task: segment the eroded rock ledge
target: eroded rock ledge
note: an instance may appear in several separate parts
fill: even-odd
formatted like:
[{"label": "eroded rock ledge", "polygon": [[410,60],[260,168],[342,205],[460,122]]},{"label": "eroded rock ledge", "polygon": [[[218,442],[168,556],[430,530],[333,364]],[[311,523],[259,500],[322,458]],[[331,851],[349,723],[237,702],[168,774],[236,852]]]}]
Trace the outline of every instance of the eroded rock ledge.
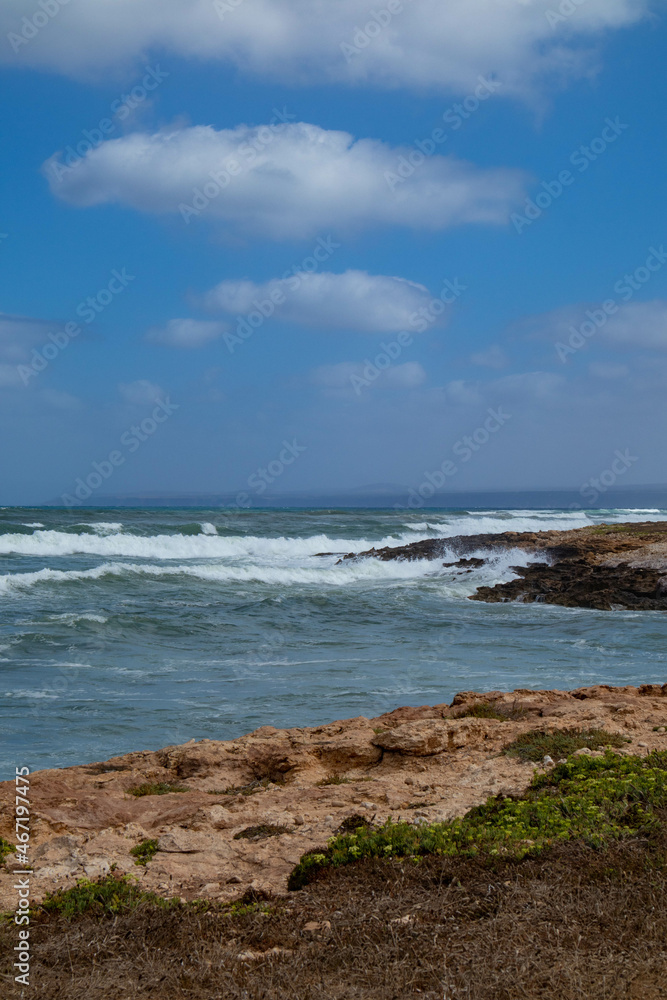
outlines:
[{"label": "eroded rock ledge", "polygon": [[[384,560],[444,559],[445,564],[466,573],[502,551],[523,550],[543,560],[527,566],[512,566],[518,578],[506,583],[479,587],[470,599],[491,602],[521,601],[547,603],[570,607],[599,609],[667,610],[667,522],[642,522],[604,525],[564,531],[483,534],[426,540],[399,547],[387,547],[344,556],[345,560],[363,557],[374,557]],[[478,558],[468,558],[475,552]]]},{"label": "eroded rock ledge", "polygon": [[[283,893],[288,875],[304,852],[324,844],[352,814],[382,822],[390,817],[419,822],[451,819],[495,794],[521,794],[530,782],[535,767],[501,753],[504,746],[526,730],[569,727],[600,728],[629,737],[628,752],[643,754],[652,749],[667,749],[667,685],[647,684],[637,687],[598,686],[571,691],[462,692],[450,704],[401,708],[373,719],[359,717],[318,727],[280,730],[267,726],[232,741],[201,740],[159,750],[132,753],[88,765],[37,772],[30,776],[32,890],[35,898],[84,876],[94,877],[108,871],[111,865],[137,876],[145,887],[163,895],[229,900],[250,887]],[[0,834],[13,843],[14,782],[0,783]],[[16,907],[13,870],[19,865],[12,855],[0,869],[0,911]],[[481,702],[510,708],[521,717],[510,720],[458,716]],[[157,840],[159,850],[145,868],[136,866],[130,850],[144,839]],[[181,785],[187,791],[133,797],[130,788],[160,782]],[[246,835],[254,827],[272,828],[270,837]]]}]

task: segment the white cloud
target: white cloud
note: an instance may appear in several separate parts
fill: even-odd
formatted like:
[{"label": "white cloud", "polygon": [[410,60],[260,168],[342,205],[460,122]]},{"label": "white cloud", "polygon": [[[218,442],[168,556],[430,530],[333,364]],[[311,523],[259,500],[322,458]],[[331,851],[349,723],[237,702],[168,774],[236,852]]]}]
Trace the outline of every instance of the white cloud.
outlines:
[{"label": "white cloud", "polygon": [[128,404],[138,406],[150,404],[164,398],[166,393],[160,386],[143,379],[128,383],[119,384],[118,389],[121,395]]},{"label": "white cloud", "polygon": [[152,327],[147,334],[147,339],[168,346],[182,348],[195,348],[200,347],[218,338],[229,329],[225,322],[209,321],[202,321],[189,318],[177,318],[168,321],[163,327]]},{"label": "white cloud", "polygon": [[[364,380],[368,377],[368,363],[348,362],[343,362],[334,365],[322,366],[315,369],[310,373],[310,378],[313,383],[329,389],[341,389],[350,390],[354,388],[353,377]],[[421,365],[415,361],[385,368],[377,378],[377,388],[381,387],[397,389],[409,389],[419,387],[426,379],[426,373]]]},{"label": "white cloud", "polygon": [[68,411],[81,409],[82,405],[81,401],[76,397],[66,392],[50,389],[46,389],[41,392],[41,398],[50,406],[56,409]]},{"label": "white cloud", "polygon": [[48,343],[48,334],[57,332],[62,324],[53,323],[30,317],[18,316],[0,313],[0,361],[18,365],[26,363],[29,359],[32,348]]},{"label": "white cloud", "polygon": [[505,367],[508,363],[507,355],[499,345],[493,345],[485,350],[471,354],[470,360],[473,365],[498,369]]},{"label": "white cloud", "polygon": [[663,350],[667,349],[667,300],[654,300],[653,301],[632,303],[622,306],[616,314],[611,316],[601,331],[602,335],[612,343],[624,346]]},{"label": "white cloud", "polygon": [[136,133],[104,142],[57,179],[59,158],[53,157],[42,167],[55,195],[79,207],[117,202],[145,212],[180,214],[188,224],[201,217],[216,221],[228,230],[280,239],[309,237],[319,233],[390,225],[435,230],[466,223],[502,224],[522,196],[526,177],[515,169],[481,169],[450,156],[431,155],[393,192],[384,175],[396,171],[399,156],[409,151],[370,139],[356,139],[347,132],[326,130],[311,124],[293,123],[274,128],[242,126],[218,131],[207,125],[154,133]]},{"label": "white cloud", "polygon": [[530,336],[548,339],[568,345],[572,337],[576,336],[579,346],[593,340],[610,346],[656,350],[667,350],[667,300],[657,299],[645,302],[632,302],[618,306],[617,311],[609,315],[602,310],[599,303],[580,303],[529,318],[524,325]]},{"label": "white cloud", "polygon": [[596,362],[589,365],[589,371],[594,377],[604,379],[610,379],[625,378],[630,374],[630,370],[627,366],[601,362]]},{"label": "white cloud", "polygon": [[279,320],[319,329],[351,330],[375,333],[398,332],[415,326],[410,321],[419,308],[427,307],[433,297],[424,286],[398,277],[371,275],[363,271],[350,270],[339,274],[327,272],[306,274],[284,279],[276,279],[258,285],[250,281],[223,281],[204,296],[203,303],[207,309],[237,315],[258,311],[270,314]]},{"label": "white cloud", "polygon": [[0,388],[12,388],[24,384],[19,373],[16,365],[0,364]]},{"label": "white cloud", "polygon": [[575,15],[550,24],[546,12],[559,9],[554,0],[403,0],[402,9],[378,30],[378,20],[386,20],[386,15],[375,16],[387,6],[360,0],[243,0],[239,3],[205,0],[80,0],[66,5],[28,41],[21,37],[24,16],[29,18],[41,7],[27,0],[4,0],[0,8],[0,33],[6,39],[0,57],[6,63],[56,71],[75,76],[106,76],[115,69],[129,71],[144,65],[151,49],[187,57],[228,62],[248,73],[299,84],[328,81],[387,87],[446,88],[460,93],[473,89],[479,74],[494,72],[503,80],[506,93],[524,92],[540,80],[555,74],[561,77],[586,71],[595,61],[596,35],[632,24],[647,12],[651,0],[587,0],[576,7]]}]

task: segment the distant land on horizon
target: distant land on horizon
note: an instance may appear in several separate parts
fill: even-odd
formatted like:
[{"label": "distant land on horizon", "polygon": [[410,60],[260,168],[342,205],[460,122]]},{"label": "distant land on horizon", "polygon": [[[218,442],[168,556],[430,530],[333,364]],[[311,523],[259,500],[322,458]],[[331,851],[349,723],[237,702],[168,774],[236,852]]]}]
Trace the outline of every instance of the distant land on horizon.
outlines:
[{"label": "distant land on horizon", "polygon": [[[521,490],[467,490],[442,492],[424,499],[412,488],[395,484],[375,484],[346,490],[288,492],[251,498],[251,502],[238,503],[238,496],[248,497],[248,493],[172,493],[153,491],[98,496],[90,508],[142,507],[153,508],[233,508],[244,509],[287,508],[403,508],[407,511],[472,508],[477,509],[567,509],[652,508],[667,509],[667,484],[650,484],[611,488],[600,494],[595,501],[583,497],[580,490],[568,488]],[[61,500],[52,500],[36,507],[63,507]],[[85,502],[75,509],[87,509]]]}]

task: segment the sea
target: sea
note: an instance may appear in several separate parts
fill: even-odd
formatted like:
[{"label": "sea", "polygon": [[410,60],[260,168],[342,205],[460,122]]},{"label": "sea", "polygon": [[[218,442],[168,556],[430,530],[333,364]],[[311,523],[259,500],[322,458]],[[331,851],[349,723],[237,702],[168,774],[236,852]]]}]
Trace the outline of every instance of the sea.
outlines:
[{"label": "sea", "polygon": [[472,572],[441,565],[445,560],[404,562],[366,558],[338,563],[343,554],[428,539],[489,532],[567,529],[593,524],[667,519],[667,509],[566,510],[474,510],[162,508],[67,509],[63,508],[0,508],[0,778],[13,777],[15,765],[39,769],[99,761],[118,754],[203,739],[232,739],[261,726],[311,726],[360,715],[371,717],[399,706],[443,703],[460,690],[565,689],[596,683],[666,682],[667,678],[667,614],[657,612],[581,610],[522,603],[488,604],[467,600],[478,586],[510,580],[529,557],[519,551],[505,553]]}]

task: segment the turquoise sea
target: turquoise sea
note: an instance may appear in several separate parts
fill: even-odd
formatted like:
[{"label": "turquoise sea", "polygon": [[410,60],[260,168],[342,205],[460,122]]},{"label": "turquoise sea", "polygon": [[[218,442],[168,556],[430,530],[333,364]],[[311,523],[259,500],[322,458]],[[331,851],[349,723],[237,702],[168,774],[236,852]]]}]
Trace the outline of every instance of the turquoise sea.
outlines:
[{"label": "turquoise sea", "polygon": [[366,559],[336,565],[339,554],[436,537],[494,531],[570,528],[592,523],[667,519],[665,510],[426,510],[312,509],[308,510],[7,508],[0,510],[0,685],[1,777],[13,776],[15,765],[42,768],[101,760],[115,754],[204,738],[232,738],[265,724],[280,726],[312,725],[361,714],[371,716],[400,705],[444,702],[460,689],[571,688],[590,683],[665,682],[667,673],[667,615],[659,612],[602,612],[523,604],[485,604],[466,600],[478,585],[511,579],[511,566],[526,560],[525,553],[508,553],[472,573],[443,567],[442,561],[388,562]]}]

